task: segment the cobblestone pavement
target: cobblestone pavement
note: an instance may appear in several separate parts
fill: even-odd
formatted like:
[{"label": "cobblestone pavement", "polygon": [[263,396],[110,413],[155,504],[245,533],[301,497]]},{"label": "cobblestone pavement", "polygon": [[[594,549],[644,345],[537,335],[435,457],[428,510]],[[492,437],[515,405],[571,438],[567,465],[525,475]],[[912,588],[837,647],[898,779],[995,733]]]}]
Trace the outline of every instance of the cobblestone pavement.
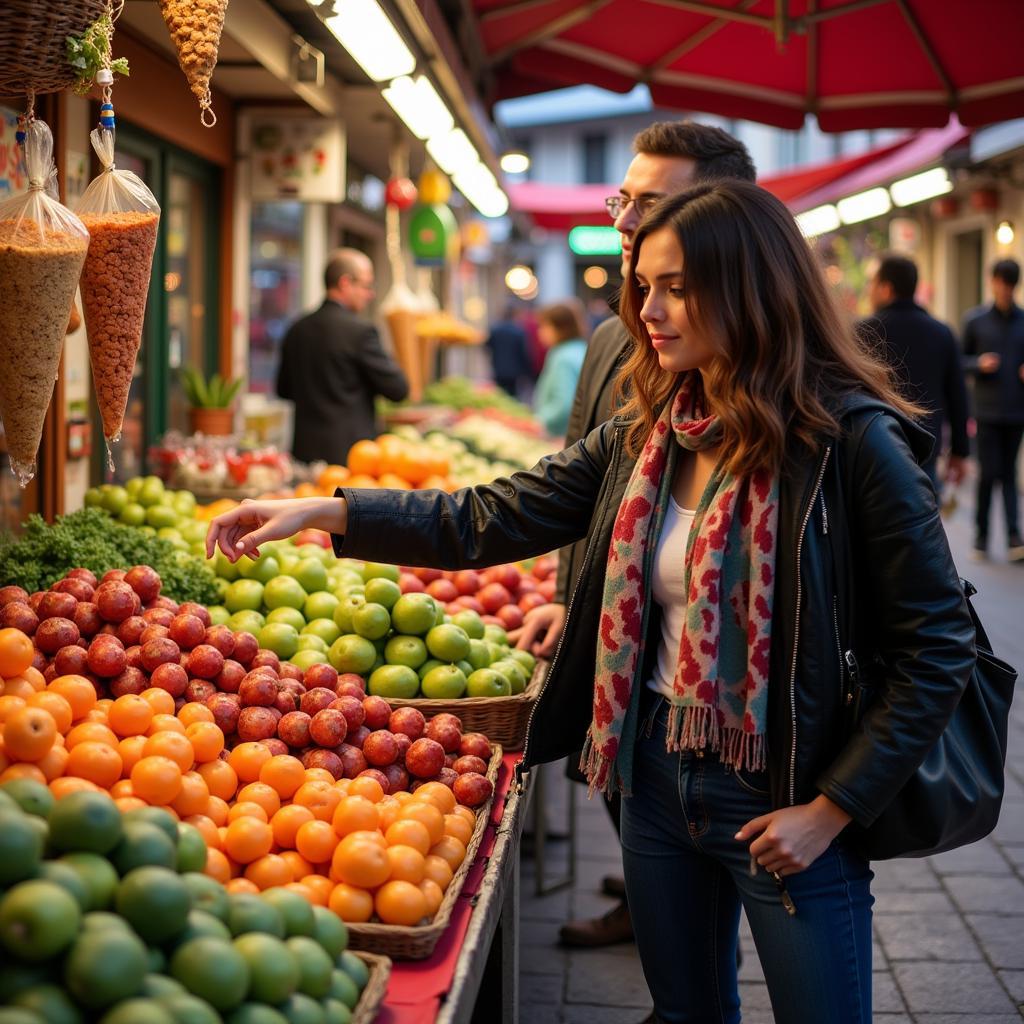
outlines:
[{"label": "cobblestone pavement", "polygon": [[[1012,1024],[1024,1020],[1024,698],[1019,687],[1011,718],[1006,790],[1000,823],[993,834],[975,845],[933,858],[879,863],[874,868],[874,1019],[877,1024]],[[570,918],[596,917],[614,904],[597,893],[602,875],[622,873],[618,845],[602,803],[587,800],[581,787],[577,801],[578,843],[577,874],[574,886],[545,897],[534,896],[534,863],[524,858],[521,910],[521,1024],[640,1024],[652,1007],[634,946],[630,943],[595,951],[566,951],[556,944],[559,925]],[[980,591],[974,600],[997,654],[1024,671],[1024,565],[1006,564],[1004,548],[993,549],[989,562],[975,563],[968,558],[971,536],[970,509],[961,508],[946,525],[959,570]],[[740,975],[744,1024],[773,1024],[773,1015],[746,921],[740,934],[745,956]],[[549,829],[564,829],[566,783],[558,767],[549,767]],[[566,867],[566,842],[547,844],[548,873],[555,876]],[[995,533],[1001,531],[1001,519],[992,525]]]}]

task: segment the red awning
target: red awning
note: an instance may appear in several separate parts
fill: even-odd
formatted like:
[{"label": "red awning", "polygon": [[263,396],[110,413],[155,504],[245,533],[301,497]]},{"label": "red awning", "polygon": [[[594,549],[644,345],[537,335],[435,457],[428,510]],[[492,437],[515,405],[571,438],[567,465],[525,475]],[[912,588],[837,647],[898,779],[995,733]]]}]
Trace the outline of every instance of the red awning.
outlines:
[{"label": "red awning", "polygon": [[792,129],[801,128],[806,112],[814,113],[824,131],[888,127],[942,127],[955,111],[964,125],[977,125],[1024,116],[1024,3],[1015,0],[673,0],[473,0],[478,32],[497,83],[496,99],[587,83],[624,93],[640,82],[648,83],[655,105],[749,119]]}]

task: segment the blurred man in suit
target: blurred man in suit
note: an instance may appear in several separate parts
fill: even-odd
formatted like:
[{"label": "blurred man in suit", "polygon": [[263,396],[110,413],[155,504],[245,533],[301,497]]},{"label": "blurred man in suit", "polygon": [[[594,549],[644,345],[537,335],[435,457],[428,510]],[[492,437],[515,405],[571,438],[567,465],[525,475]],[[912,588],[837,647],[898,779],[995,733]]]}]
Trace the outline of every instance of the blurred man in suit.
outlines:
[{"label": "blurred man in suit", "polygon": [[407,397],[409,389],[407,379],[398,364],[384,351],[376,327],[362,315],[374,297],[374,269],[368,257],[357,249],[343,248],[331,254],[325,272],[326,299],[318,309],[295,322],[284,337],[276,388],[278,395],[295,403],[294,457],[300,461],[344,464],[350,447],[358,440],[374,437],[380,432],[373,407],[377,394],[397,402]]}]

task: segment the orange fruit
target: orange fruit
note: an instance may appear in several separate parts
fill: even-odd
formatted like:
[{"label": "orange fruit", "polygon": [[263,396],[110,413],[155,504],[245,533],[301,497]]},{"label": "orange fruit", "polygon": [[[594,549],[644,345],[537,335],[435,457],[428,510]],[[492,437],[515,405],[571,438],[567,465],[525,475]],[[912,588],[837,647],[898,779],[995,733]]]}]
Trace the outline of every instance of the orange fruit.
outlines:
[{"label": "orange fruit", "polygon": [[[57,725],[52,714],[40,707],[27,706],[17,710],[8,717],[3,726],[3,734],[5,754],[12,761],[34,762],[39,760],[53,747],[57,729]],[[0,633],[8,631],[0,629]]]},{"label": "orange fruit", "polygon": [[321,768],[311,768],[305,770],[305,782],[325,782],[336,787],[340,786],[342,782],[347,782],[350,780],[341,780],[336,782],[333,775],[325,769]]},{"label": "orange fruit", "polygon": [[234,769],[228,761],[218,759],[198,764],[196,771],[206,780],[211,794],[223,800],[231,800],[237,791],[238,783],[238,778]]},{"label": "orange fruit", "polygon": [[119,742],[117,749],[122,759],[122,776],[130,775],[131,770],[141,757],[147,738],[143,735],[127,736]]},{"label": "orange fruit", "polygon": [[283,800],[291,799],[301,786],[307,781],[306,772],[300,760],[290,755],[283,754],[273,756],[260,767],[259,782],[271,787],[278,795]]},{"label": "orange fruit", "polygon": [[344,466],[336,465],[328,465],[321,472],[317,480],[317,485],[331,496],[335,488],[343,486],[347,482],[351,475],[350,470]]},{"label": "orange fruit", "polygon": [[379,828],[379,816],[376,805],[362,795],[351,795],[339,798],[332,820],[334,830],[339,837],[343,837],[355,831],[367,830],[372,831]]},{"label": "orange fruit", "polygon": [[156,687],[152,687],[142,692],[141,696],[150,703],[153,708],[155,714],[161,714],[174,715],[174,698],[165,690]]},{"label": "orange fruit", "polygon": [[99,742],[106,743],[110,746],[116,748],[119,742],[117,735],[106,725],[99,722],[86,720],[74,726],[67,735],[65,739],[65,744],[69,751],[80,742]]},{"label": "orange fruit", "polygon": [[168,758],[176,763],[182,772],[191,770],[194,763],[194,752],[191,744],[186,736],[182,733],[161,731],[149,736],[143,750],[143,757],[160,756]]},{"label": "orange fruit", "polygon": [[376,477],[366,474],[353,474],[349,479],[346,486],[353,488],[378,488],[378,483]]},{"label": "orange fruit", "polygon": [[338,883],[332,888],[328,901],[328,908],[346,922],[363,923],[369,921],[373,914],[374,908],[373,896],[363,889],[351,886],[345,883]]},{"label": "orange fruit", "polygon": [[461,815],[451,814],[447,814],[444,818],[444,824],[446,836],[452,836],[460,841],[464,846],[468,846],[469,842],[475,828],[467,822]]},{"label": "orange fruit", "polygon": [[207,808],[204,813],[211,819],[216,826],[227,824],[230,808],[226,801],[215,795],[211,794],[209,798]]},{"label": "orange fruit", "polygon": [[213,878],[222,884],[228,883],[231,878],[231,868],[226,856],[219,848],[208,847],[206,864],[204,873]]},{"label": "orange fruit", "polygon": [[293,879],[300,879],[314,872],[313,866],[300,855],[297,851],[291,850],[283,850],[280,855],[290,867],[292,873]]},{"label": "orange fruit", "polygon": [[397,818],[402,805],[393,797],[387,796],[377,805],[379,820],[379,828],[385,832]]},{"label": "orange fruit", "polygon": [[267,822],[249,816],[237,817],[229,823],[224,840],[224,852],[234,861],[239,864],[249,864],[269,853],[273,844],[272,830]]},{"label": "orange fruit", "polygon": [[270,821],[276,843],[283,849],[294,849],[297,830],[304,824],[317,820],[309,808],[296,804],[291,804],[282,807],[274,814]]},{"label": "orange fruit", "polygon": [[385,838],[388,846],[399,845],[409,846],[419,851],[423,856],[427,855],[432,844],[429,829],[423,822],[413,819],[400,818],[391,824],[385,832]]},{"label": "orange fruit", "polygon": [[14,676],[3,681],[3,695],[8,696],[17,697],[25,700],[38,690],[25,676]]},{"label": "orange fruit", "polygon": [[207,784],[200,774],[194,771],[188,771],[182,774],[182,784],[180,792],[170,804],[177,814],[182,818],[205,813],[209,803],[210,796]]},{"label": "orange fruit", "polygon": [[473,826],[475,827],[477,816],[474,810],[464,805],[458,804],[452,813],[453,813],[462,817]]},{"label": "orange fruit", "polygon": [[68,752],[64,746],[55,743],[53,747],[41,758],[35,764],[43,774],[47,782],[51,782],[65,774],[65,769],[69,756]]},{"label": "orange fruit", "polygon": [[34,655],[34,645],[31,639],[20,630],[13,628],[2,628],[0,632],[0,676],[5,678],[19,675],[31,666]]},{"label": "orange fruit", "polygon": [[435,854],[427,854],[424,863],[425,878],[433,881],[440,887],[442,891],[446,891],[452,880],[454,872],[448,861]]},{"label": "orange fruit", "polygon": [[256,885],[259,890],[286,885],[294,880],[290,866],[280,855],[269,853],[248,864],[243,875]]},{"label": "orange fruit", "polygon": [[300,896],[310,904],[314,903],[313,894],[306,886],[299,882],[291,882],[286,884],[283,888]]},{"label": "orange fruit", "polygon": [[379,478],[379,483],[380,487],[390,489],[412,490],[413,486],[403,477],[393,473],[382,473]]},{"label": "orange fruit", "polygon": [[260,891],[256,885],[250,880],[243,877],[234,877],[226,884],[225,888],[228,893],[241,893],[255,895]]},{"label": "orange fruit", "polygon": [[446,861],[454,873],[465,859],[467,850],[465,846],[457,837],[446,835],[430,849],[430,855],[438,856]]},{"label": "orange fruit", "polygon": [[47,784],[47,780],[43,772],[37,764],[29,762],[10,763],[0,774],[0,783],[16,779],[28,778],[45,785]]},{"label": "orange fruit", "polygon": [[335,883],[324,875],[310,874],[298,880],[312,895],[312,902],[317,905],[327,907],[329,898]]},{"label": "orange fruit", "polygon": [[259,742],[243,742],[235,747],[230,753],[228,762],[237,774],[239,781],[246,783],[258,781],[262,766],[273,756],[268,748]]},{"label": "orange fruit", "polygon": [[393,798],[403,805],[413,800],[414,798],[413,794],[407,791],[399,791],[399,792],[392,794]]},{"label": "orange fruit", "polygon": [[335,789],[333,785],[325,782],[316,781],[304,783],[294,795],[293,803],[308,807],[319,820],[330,821],[342,797],[341,793]]},{"label": "orange fruit", "polygon": [[46,683],[45,678],[42,673],[34,667],[30,667],[20,674],[21,677],[29,681],[35,691],[40,691],[46,688]]},{"label": "orange fruit", "polygon": [[101,708],[99,704],[89,711],[80,722],[92,722],[104,725],[107,725],[107,708]]},{"label": "orange fruit", "polygon": [[116,799],[134,796],[134,790],[129,778],[121,778],[111,786],[109,791],[112,798]]},{"label": "orange fruit", "polygon": [[252,782],[241,788],[237,794],[237,801],[242,802],[250,802],[259,804],[264,810],[268,821],[281,808],[281,799],[275,789],[265,783],[257,782]]},{"label": "orange fruit", "polygon": [[359,440],[350,448],[347,458],[347,467],[351,473],[357,475],[364,474],[372,477],[377,475],[380,469],[381,457],[381,449],[373,440]]},{"label": "orange fruit", "polygon": [[196,814],[185,817],[184,821],[197,829],[200,833],[208,848],[219,849],[219,836],[216,825],[213,820],[204,814]]},{"label": "orange fruit", "polygon": [[186,726],[186,730],[191,725],[200,722],[213,723],[215,720],[212,711],[202,703],[194,702],[185,703],[177,713],[177,717],[182,724]]},{"label": "orange fruit", "polygon": [[424,855],[412,847],[398,844],[388,847],[386,853],[390,866],[390,879],[395,880],[403,880],[417,885],[424,879]]},{"label": "orange fruit", "polygon": [[155,713],[147,729],[147,735],[151,736],[161,733],[172,733],[184,736],[186,732],[186,728],[176,716],[172,714]]},{"label": "orange fruit", "polygon": [[335,848],[338,843],[338,837],[329,822],[314,819],[301,824],[295,833],[295,848],[304,859],[314,864],[321,864],[330,861]]},{"label": "orange fruit", "polygon": [[143,800],[135,796],[122,796],[115,798],[114,802],[122,813],[126,813],[127,811],[142,808],[148,806]]},{"label": "orange fruit", "polygon": [[444,898],[444,894],[439,885],[433,879],[425,878],[419,884],[419,889],[423,894],[426,901],[427,911],[427,916],[432,917],[436,914]]},{"label": "orange fruit", "polygon": [[427,782],[415,791],[415,799],[433,803],[445,815],[452,813],[456,807],[457,801],[451,789],[442,783],[436,782]]},{"label": "orange fruit", "polygon": [[28,698],[12,695],[6,695],[0,696],[0,723],[5,722],[8,717],[16,711],[27,706]]},{"label": "orange fruit", "polygon": [[414,800],[406,804],[399,814],[398,820],[417,820],[427,827],[432,845],[440,841],[444,835],[444,816],[436,805],[423,801]]},{"label": "orange fruit", "polygon": [[151,704],[140,696],[132,694],[125,694],[115,700],[108,713],[108,725],[119,737],[137,736],[146,733],[155,717]]},{"label": "orange fruit", "polygon": [[[99,787],[87,779],[71,776],[63,776],[50,781],[49,787],[52,794],[58,800],[74,792],[86,791],[93,792],[100,792]],[[16,765],[0,776],[0,781],[7,781],[8,773],[19,767],[39,770],[33,765]]]},{"label": "orange fruit", "polygon": [[[72,708],[65,698],[54,692],[44,690],[33,693],[27,700],[28,706],[40,707],[47,711],[53,716],[59,734],[67,734],[72,722]],[[0,722],[4,717],[0,715]],[[1,704],[4,698],[0,698]]]},{"label": "orange fruit", "polygon": [[192,746],[195,761],[205,763],[217,759],[224,746],[224,735],[218,726],[214,723],[199,720],[187,725],[185,734]]},{"label": "orange fruit", "polygon": [[332,875],[338,880],[360,888],[371,889],[383,884],[388,878],[390,867],[386,852],[377,844],[356,836],[347,836],[337,845],[332,858],[331,867]]},{"label": "orange fruit", "polygon": [[383,884],[374,896],[374,904],[377,914],[384,923],[397,925],[412,926],[421,921],[427,914],[426,898],[418,886],[408,881],[394,880]]},{"label": "orange fruit", "polygon": [[176,762],[166,756],[142,756],[131,769],[130,776],[135,794],[148,803],[158,805],[169,805],[178,795],[182,787],[182,771]]},{"label": "orange fruit", "polygon": [[254,802],[248,801],[239,801],[232,805],[229,805],[228,822],[230,823],[241,818],[251,818],[265,823],[269,822],[269,816],[263,806]]},{"label": "orange fruit", "polygon": [[87,741],[78,744],[70,750],[65,770],[66,775],[87,779],[104,789],[108,789],[121,778],[122,766],[122,759],[116,748],[97,742]]},{"label": "orange fruit", "polygon": [[384,791],[379,782],[371,777],[358,777],[350,781],[347,794],[354,796],[362,796],[374,804],[379,804],[384,797]]}]

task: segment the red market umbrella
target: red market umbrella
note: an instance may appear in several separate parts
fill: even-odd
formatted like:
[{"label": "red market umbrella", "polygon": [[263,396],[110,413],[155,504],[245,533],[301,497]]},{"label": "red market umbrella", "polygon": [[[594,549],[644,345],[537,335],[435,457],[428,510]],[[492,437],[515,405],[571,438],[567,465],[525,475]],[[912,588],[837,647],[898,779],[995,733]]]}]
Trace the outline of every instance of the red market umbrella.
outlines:
[{"label": "red market umbrella", "polygon": [[1015,0],[472,0],[478,33],[494,76],[496,99],[587,83],[622,93],[646,82],[656,105],[753,120],[789,129],[800,129],[807,113],[816,114],[821,129],[832,132],[887,127],[940,127],[954,111],[964,125],[973,126],[1024,116],[1024,2]]}]

